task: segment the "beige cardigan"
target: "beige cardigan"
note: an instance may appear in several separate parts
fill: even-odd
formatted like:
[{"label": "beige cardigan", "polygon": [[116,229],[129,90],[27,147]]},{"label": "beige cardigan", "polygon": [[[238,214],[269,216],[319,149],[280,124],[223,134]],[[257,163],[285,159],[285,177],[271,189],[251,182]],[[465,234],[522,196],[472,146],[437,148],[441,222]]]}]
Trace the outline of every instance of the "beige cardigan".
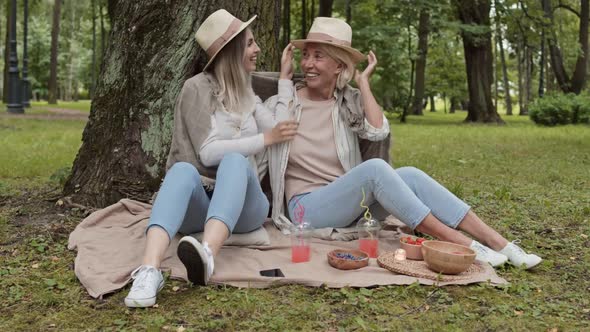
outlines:
[{"label": "beige cardigan", "polygon": [[[388,123],[385,117],[382,128],[375,128],[369,124],[365,117],[362,102],[362,97],[358,89],[347,86],[343,89],[335,91],[336,103],[332,113],[332,117],[338,157],[343,166],[345,173],[365,160],[373,158],[381,158],[389,163],[390,131]],[[290,142],[285,142],[268,147],[270,183],[273,195],[272,204],[272,218],[274,223],[283,233],[288,234],[292,223],[285,214],[285,173],[289,156]],[[296,91],[301,85],[295,85],[289,80],[279,80],[278,89],[278,94],[269,98],[265,103],[268,109],[275,112],[277,121],[283,121],[289,118],[299,119],[301,114],[301,104],[298,99]],[[329,237],[330,230],[326,230],[324,237]]]},{"label": "beige cardigan", "polygon": [[[187,162],[196,167],[200,174],[203,185],[211,189],[215,183],[217,167],[206,167],[200,159],[199,152],[200,148],[211,132],[211,115],[224,107],[217,98],[218,87],[215,79],[209,74],[203,72],[185,81],[182,89],[176,101],[174,113],[174,127],[172,141],[166,165],[166,171],[176,162]],[[267,169],[266,153],[261,153],[252,157],[251,163],[257,166],[260,180],[265,174]]]}]

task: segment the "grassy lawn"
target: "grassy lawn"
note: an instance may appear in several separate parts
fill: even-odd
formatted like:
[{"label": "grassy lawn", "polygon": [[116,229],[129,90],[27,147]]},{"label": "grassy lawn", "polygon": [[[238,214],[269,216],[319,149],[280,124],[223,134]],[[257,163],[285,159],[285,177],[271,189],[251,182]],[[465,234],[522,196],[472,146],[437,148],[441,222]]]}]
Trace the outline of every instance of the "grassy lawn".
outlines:
[{"label": "grassy lawn", "polygon": [[193,287],[177,281],[169,281],[159,295],[157,308],[128,310],[123,302],[127,289],[100,300],[92,300],[76,279],[73,269],[75,254],[66,249],[68,235],[82,218],[75,210],[65,210],[54,205],[56,191],[76,153],[84,125],[83,121],[55,121],[0,118],[0,255],[3,263],[0,267],[0,330],[180,330],[181,326],[189,330],[417,330],[460,330],[473,331],[492,330],[577,331],[590,329],[590,277],[590,134],[590,126],[538,127],[524,117],[504,116],[507,126],[462,125],[466,112],[448,115],[427,112],[424,117],[409,117],[406,125],[391,121],[394,140],[392,154],[395,167],[411,165],[421,168],[469,203],[482,218],[512,240],[519,239],[525,248],[532,249],[546,260],[539,267],[529,272],[507,266],[496,271],[511,283],[503,288],[482,284],[466,286],[436,287],[419,285],[337,290],[288,286],[260,290],[225,287]]}]

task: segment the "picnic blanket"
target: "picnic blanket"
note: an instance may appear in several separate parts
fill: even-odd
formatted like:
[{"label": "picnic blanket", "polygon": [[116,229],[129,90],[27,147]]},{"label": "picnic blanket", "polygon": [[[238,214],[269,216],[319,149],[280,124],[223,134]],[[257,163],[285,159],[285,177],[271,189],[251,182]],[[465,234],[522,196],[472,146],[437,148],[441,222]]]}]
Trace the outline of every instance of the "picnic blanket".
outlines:
[{"label": "picnic blanket", "polygon": [[[496,275],[492,267],[487,265],[481,272],[463,280],[450,282],[443,282],[397,274],[379,267],[375,259],[371,259],[369,266],[358,270],[343,271],[332,268],[327,262],[326,256],[329,251],[340,248],[358,248],[358,241],[331,241],[313,238],[311,260],[305,263],[291,263],[290,239],[268,222],[265,226],[269,236],[270,245],[245,247],[224,246],[215,260],[215,271],[210,284],[222,284],[240,287],[264,288],[279,284],[299,284],[316,287],[323,285],[334,288],[347,287],[368,287],[382,285],[404,285],[416,282],[427,285],[436,283],[440,285],[486,282],[493,284],[506,284],[506,280]],[[95,212],[82,221],[70,235],[68,246],[69,250],[78,250],[75,262],[75,274],[91,296],[97,298],[122,288],[130,281],[130,273],[141,264],[145,241],[145,231],[151,210],[151,205],[127,199],[123,199],[117,203]],[[182,235],[177,235],[172,241],[162,261],[161,268],[169,272],[172,278],[187,280],[186,270],[176,255],[177,244]],[[379,248],[381,252],[394,250],[399,247],[399,238],[402,233],[398,230],[381,231]],[[267,277],[261,275],[259,271],[279,269],[285,277]]]}]

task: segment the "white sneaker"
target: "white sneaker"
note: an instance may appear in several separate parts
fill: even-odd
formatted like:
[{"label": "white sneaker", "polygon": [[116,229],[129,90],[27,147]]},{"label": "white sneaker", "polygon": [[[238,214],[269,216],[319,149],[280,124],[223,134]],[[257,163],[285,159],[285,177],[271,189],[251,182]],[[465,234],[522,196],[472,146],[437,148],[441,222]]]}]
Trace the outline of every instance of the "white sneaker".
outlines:
[{"label": "white sneaker", "polygon": [[125,303],[127,307],[152,307],[156,302],[156,294],[163,288],[164,284],[162,273],[157,269],[152,266],[142,265],[132,272],[131,276],[134,280],[130,291],[125,299]]},{"label": "white sneaker", "polygon": [[210,278],[213,273],[214,265],[213,256],[211,251],[206,243],[202,244],[192,236],[184,236],[179,243],[177,251],[177,255],[186,268],[189,281],[196,285],[207,285]]},{"label": "white sneaker", "polygon": [[508,257],[501,253],[499,253],[486,246],[482,244],[477,241],[473,240],[470,246],[470,248],[474,250],[476,254],[476,259],[484,262],[488,263],[494,267],[500,266],[505,263],[508,259]]},{"label": "white sneaker", "polygon": [[542,260],[542,258],[534,254],[528,254],[515,243],[519,243],[517,241],[513,241],[508,243],[505,248],[500,251],[500,253],[508,257],[509,262],[513,265],[520,267],[524,265],[527,270],[539,264]]}]

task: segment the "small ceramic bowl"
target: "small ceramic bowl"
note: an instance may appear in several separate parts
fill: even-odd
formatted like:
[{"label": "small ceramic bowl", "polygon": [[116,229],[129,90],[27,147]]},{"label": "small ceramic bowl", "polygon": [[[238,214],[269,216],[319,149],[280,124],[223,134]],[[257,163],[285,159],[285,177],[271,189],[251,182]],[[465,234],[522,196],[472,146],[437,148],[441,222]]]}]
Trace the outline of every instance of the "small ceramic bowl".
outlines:
[{"label": "small ceramic bowl", "polygon": [[342,270],[349,270],[361,268],[367,266],[369,261],[369,256],[365,253],[359,250],[349,249],[337,249],[332,251],[327,254],[328,262],[332,267]]},{"label": "small ceramic bowl", "polygon": [[407,259],[416,260],[423,260],[422,250],[422,245],[415,245],[404,242],[405,238],[409,237],[413,239],[417,239],[419,237],[411,236],[405,236],[400,239],[401,248],[405,250],[406,252],[406,257]]},{"label": "small ceramic bowl", "polygon": [[474,261],[476,255],[474,251],[468,247],[448,242],[440,241],[425,241],[422,245],[422,251],[424,259],[429,269],[435,272],[446,274],[458,274],[467,270]]}]

